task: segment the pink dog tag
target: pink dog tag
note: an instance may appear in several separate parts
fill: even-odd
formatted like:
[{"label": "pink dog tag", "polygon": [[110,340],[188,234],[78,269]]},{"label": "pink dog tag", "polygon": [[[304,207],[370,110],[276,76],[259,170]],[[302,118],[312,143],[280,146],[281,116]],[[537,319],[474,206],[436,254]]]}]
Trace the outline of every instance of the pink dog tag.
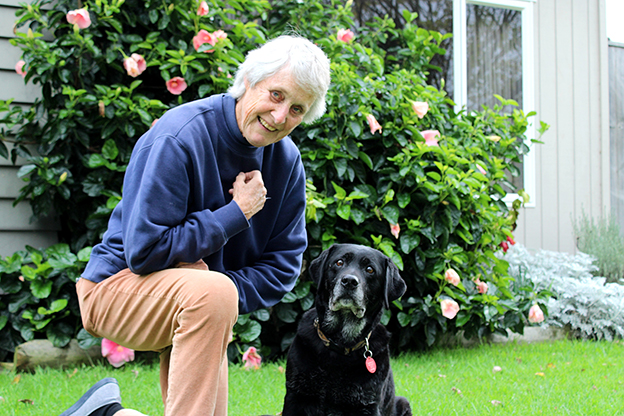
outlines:
[{"label": "pink dog tag", "polygon": [[375,373],[377,368],[375,360],[371,357],[370,356],[366,358],[365,364],[368,371],[372,374],[374,374]]}]

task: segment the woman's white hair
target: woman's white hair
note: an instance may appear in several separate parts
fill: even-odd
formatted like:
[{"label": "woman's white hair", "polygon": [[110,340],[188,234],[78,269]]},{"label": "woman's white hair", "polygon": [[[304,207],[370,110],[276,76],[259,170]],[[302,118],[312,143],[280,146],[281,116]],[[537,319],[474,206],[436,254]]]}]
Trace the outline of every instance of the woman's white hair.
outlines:
[{"label": "woman's white hair", "polygon": [[330,61],[322,50],[307,39],[297,36],[284,35],[270,41],[258,48],[249,52],[245,60],[237,70],[233,85],[227,91],[237,100],[242,97],[246,90],[245,79],[249,88],[254,87],[257,83],[277,73],[283,68],[287,67],[290,72],[294,77],[297,83],[313,94],[316,99],[304,116],[302,123],[310,123],[323,115],[326,109],[325,98],[330,82]]}]

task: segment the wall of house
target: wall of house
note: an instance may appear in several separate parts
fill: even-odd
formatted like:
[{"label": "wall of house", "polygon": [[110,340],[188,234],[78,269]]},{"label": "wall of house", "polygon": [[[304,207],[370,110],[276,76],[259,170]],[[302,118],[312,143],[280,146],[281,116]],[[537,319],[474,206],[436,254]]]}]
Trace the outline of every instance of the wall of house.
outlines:
[{"label": "wall of house", "polygon": [[609,65],[610,137],[611,203],[611,214],[620,228],[620,232],[624,237],[624,43],[610,43],[609,44]]},{"label": "wall of house", "polygon": [[552,127],[542,138],[545,144],[536,146],[536,192],[532,197],[536,207],[523,208],[515,234],[517,239],[529,248],[562,251],[572,253],[576,251],[573,224],[584,212],[591,217],[598,217],[610,210],[608,47],[606,28],[606,16],[604,0],[537,0],[535,4],[536,103],[537,123],[542,119]]},{"label": "wall of house", "polygon": [[[23,184],[16,176],[19,166],[25,162],[19,159],[15,165],[0,156],[0,256],[7,256],[28,245],[38,248],[44,248],[57,242],[56,224],[52,221],[41,221],[31,222],[32,211],[27,201],[20,203],[17,207],[13,207],[13,201],[18,196],[19,190]],[[15,72],[15,66],[21,55],[20,49],[13,46],[9,43],[9,39],[14,37],[13,30],[15,15],[20,0],[0,0],[0,86],[0,100],[15,99],[14,103],[18,105],[30,105],[40,93],[33,85],[25,85],[22,77]]]}]

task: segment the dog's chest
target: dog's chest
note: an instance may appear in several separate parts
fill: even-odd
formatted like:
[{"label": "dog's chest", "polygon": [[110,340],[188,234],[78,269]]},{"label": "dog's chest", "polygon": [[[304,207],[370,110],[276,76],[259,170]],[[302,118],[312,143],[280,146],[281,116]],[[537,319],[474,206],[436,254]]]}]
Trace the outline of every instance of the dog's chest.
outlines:
[{"label": "dog's chest", "polygon": [[[297,368],[291,368],[287,377],[287,389],[299,395],[306,396],[317,403],[318,407],[326,410],[325,415],[343,415],[352,413],[344,413],[339,409],[356,409],[377,408],[381,401],[384,381],[387,368],[383,363],[376,373],[372,374],[367,370],[364,357],[357,352],[347,356],[341,356],[337,354],[323,354],[316,356],[307,356],[318,359],[308,359],[306,363],[298,362]],[[362,415],[369,414],[363,411]]]}]

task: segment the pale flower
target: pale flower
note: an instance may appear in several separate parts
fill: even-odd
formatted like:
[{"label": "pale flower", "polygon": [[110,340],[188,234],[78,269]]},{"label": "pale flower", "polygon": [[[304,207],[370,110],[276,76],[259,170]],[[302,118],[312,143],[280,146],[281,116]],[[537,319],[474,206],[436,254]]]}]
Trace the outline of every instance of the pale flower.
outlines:
[{"label": "pale flower", "polygon": [[[193,44],[196,51],[198,51],[202,44],[208,43],[213,46],[217,43],[218,39],[215,35],[203,29],[201,29],[193,39]],[[203,52],[209,53],[214,52],[214,49],[210,49]]]},{"label": "pale flower", "polygon": [[89,13],[86,9],[82,8],[68,12],[66,16],[68,23],[77,25],[79,29],[84,29],[90,26],[91,22]]},{"label": "pale flower", "polygon": [[144,58],[139,54],[133,53],[131,56],[124,59],[124,66],[129,76],[135,77],[139,75],[146,70],[146,62]]},{"label": "pale flower", "polygon": [[529,316],[528,318],[529,322],[534,323],[539,323],[543,321],[544,321],[544,316],[543,312],[540,307],[536,304],[535,304],[530,308],[529,312]]},{"label": "pale flower", "polygon": [[17,74],[22,75],[20,76],[25,77],[26,73],[28,72],[23,69],[25,62],[24,60],[20,60],[16,63],[15,68],[15,70]]},{"label": "pale flower", "polygon": [[476,279],[475,283],[478,291],[480,294],[484,294],[487,292],[488,288],[488,287],[487,283],[480,281],[480,279]]},{"label": "pale flower", "polygon": [[450,268],[445,272],[444,279],[454,286],[458,286],[460,282],[460,278],[456,271],[454,269]]},{"label": "pale flower", "polygon": [[349,29],[339,29],[337,33],[337,39],[340,41],[347,43],[351,42],[355,36],[353,32]]},{"label": "pale flower", "polygon": [[429,104],[426,102],[418,102],[412,101],[412,107],[414,111],[421,120],[427,113],[429,109]]},{"label": "pale flower", "polygon": [[217,41],[219,40],[226,39],[227,37],[227,33],[222,30],[219,29],[212,33],[213,37],[217,39]]},{"label": "pale flower", "polygon": [[439,138],[440,134],[438,130],[428,130],[420,132],[423,137],[425,140],[425,144],[429,146],[439,146],[438,143]]},{"label": "pale flower", "polygon": [[197,11],[197,15],[202,16],[208,15],[209,9],[206,1],[202,1],[199,6],[198,10]]},{"label": "pale flower", "polygon": [[106,358],[112,366],[116,367],[116,368],[120,367],[126,363],[134,360],[134,350],[124,347],[114,342],[104,338],[102,341],[101,346],[102,356]]},{"label": "pale flower", "polygon": [[381,126],[376,119],[372,114],[368,114],[366,117],[367,120],[372,134],[379,130],[380,132],[382,131],[382,127]]},{"label": "pale flower", "polygon": [[391,224],[391,227],[390,225],[392,235],[397,239],[399,238],[400,230],[400,226],[397,224]]},{"label": "pale flower", "polygon": [[460,309],[459,305],[454,300],[450,299],[442,299],[440,303],[442,311],[442,315],[448,319],[452,319],[456,316]]},{"label": "pale flower", "polygon": [[476,163],[476,167],[479,172],[484,175],[486,175],[487,172],[486,171],[481,165],[477,164]]},{"label": "pale flower", "polygon": [[254,347],[250,347],[243,355],[242,360],[245,364],[245,369],[253,369],[258,370],[260,367],[262,359],[261,356],[257,353],[257,349]]},{"label": "pale flower", "polygon": [[171,94],[178,95],[180,95],[187,87],[187,85],[183,77],[175,77],[170,79],[170,80],[166,82],[166,86],[168,90]]}]

